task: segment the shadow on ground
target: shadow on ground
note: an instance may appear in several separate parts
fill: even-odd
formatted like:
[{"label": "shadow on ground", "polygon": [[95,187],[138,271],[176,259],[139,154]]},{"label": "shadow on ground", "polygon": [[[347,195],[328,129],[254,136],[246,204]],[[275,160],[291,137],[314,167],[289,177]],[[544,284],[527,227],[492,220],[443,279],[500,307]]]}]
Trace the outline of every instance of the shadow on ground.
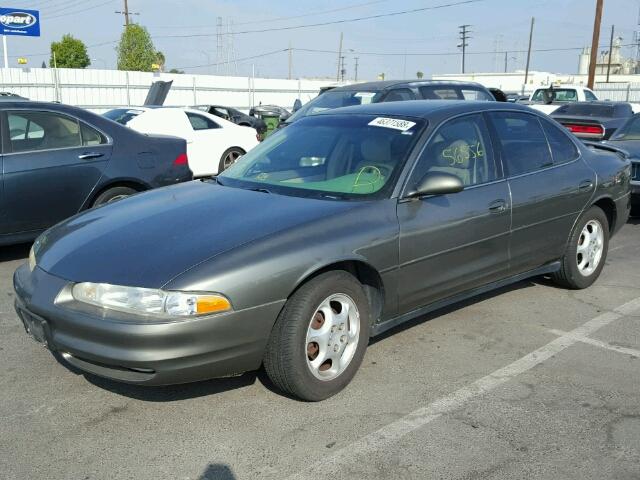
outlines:
[{"label": "shadow on ground", "polygon": [[209,464],[202,474],[198,478],[197,480],[235,480],[236,478],[232,470],[228,465],[222,464]]},{"label": "shadow on ground", "polygon": [[10,245],[8,246],[0,247],[0,262],[10,261],[22,259],[27,259],[31,245],[32,244],[28,243],[26,244]]}]

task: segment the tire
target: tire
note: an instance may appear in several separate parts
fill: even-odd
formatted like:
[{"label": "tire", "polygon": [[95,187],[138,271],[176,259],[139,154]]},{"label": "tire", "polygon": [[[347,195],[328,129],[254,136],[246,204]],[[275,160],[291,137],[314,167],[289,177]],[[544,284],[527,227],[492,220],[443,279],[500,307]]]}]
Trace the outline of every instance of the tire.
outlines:
[{"label": "tire", "polygon": [[[596,206],[592,206],[579,219],[569,239],[566,251],[561,261],[561,269],[551,275],[552,279],[561,286],[571,289],[583,289],[592,285],[599,276],[604,266],[608,250],[609,236],[609,222],[603,210]],[[593,228],[600,228],[600,234]]]},{"label": "tire", "polygon": [[[331,271],[317,276],[302,286],[288,299],[275,324],[268,342],[264,359],[266,373],[275,386],[288,395],[307,401],[319,401],[331,397],[340,391],[352,380],[362,361],[368,344],[371,320],[370,307],[362,286],[354,276],[344,271]],[[318,342],[308,342],[312,339],[325,341],[329,344],[324,351]],[[335,363],[329,358],[323,361],[326,355],[342,360],[344,364]],[[351,301],[345,317],[341,317],[342,309]],[[322,312],[330,312],[328,317]]]},{"label": "tire", "polygon": [[231,147],[224,152],[221,156],[218,169],[218,173],[221,173],[235,163],[240,156],[245,154],[246,152],[242,149],[238,147]]},{"label": "tire", "polygon": [[91,208],[97,207],[102,205],[120,200],[136,193],[138,193],[136,190],[129,187],[120,186],[116,187],[110,188],[101,193],[94,201]]}]

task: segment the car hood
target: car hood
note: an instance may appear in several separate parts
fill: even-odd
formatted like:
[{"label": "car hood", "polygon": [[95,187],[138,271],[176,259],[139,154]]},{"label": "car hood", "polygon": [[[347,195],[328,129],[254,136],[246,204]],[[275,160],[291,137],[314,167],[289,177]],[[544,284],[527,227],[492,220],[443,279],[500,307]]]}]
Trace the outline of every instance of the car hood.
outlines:
[{"label": "car hood", "polygon": [[621,149],[630,154],[630,156],[634,157],[634,160],[640,158],[640,141],[636,140],[609,140],[604,143]]},{"label": "car hood", "polygon": [[85,281],[154,288],[159,288],[184,271],[213,257],[265,236],[353,208],[357,202],[310,199],[258,192],[223,186],[210,182],[194,181],[143,193],[75,216],[51,228],[38,239],[35,248],[38,267],[54,275],[75,282]]}]

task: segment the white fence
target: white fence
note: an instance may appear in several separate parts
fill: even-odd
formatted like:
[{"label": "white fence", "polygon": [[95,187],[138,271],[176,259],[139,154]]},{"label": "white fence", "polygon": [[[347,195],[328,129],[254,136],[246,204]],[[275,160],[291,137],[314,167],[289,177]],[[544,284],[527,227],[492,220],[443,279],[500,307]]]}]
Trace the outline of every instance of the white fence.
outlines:
[{"label": "white fence", "polygon": [[594,89],[599,98],[605,100],[617,101],[640,102],[640,83],[633,83],[620,82],[616,83],[597,83],[594,85]]},{"label": "white fence", "polygon": [[204,104],[219,104],[247,110],[253,105],[264,104],[276,104],[290,109],[297,97],[304,103],[317,95],[320,87],[336,83],[330,80],[296,80],[181,74],[130,72],[113,70],[81,69],[65,69],[9,68],[0,70],[0,91],[8,91],[34,100],[51,101],[58,101],[99,111],[118,106],[142,105],[152,81],[161,80],[173,80],[173,85],[164,104],[178,106]]}]

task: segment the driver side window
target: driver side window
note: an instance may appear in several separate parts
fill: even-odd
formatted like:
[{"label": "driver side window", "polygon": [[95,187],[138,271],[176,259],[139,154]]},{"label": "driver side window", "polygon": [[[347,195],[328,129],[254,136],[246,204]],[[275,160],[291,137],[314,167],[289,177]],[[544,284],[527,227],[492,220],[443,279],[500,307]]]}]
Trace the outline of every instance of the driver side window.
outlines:
[{"label": "driver side window", "polygon": [[438,172],[453,174],[460,178],[465,187],[482,184],[494,181],[500,178],[491,146],[489,134],[483,116],[479,114],[474,114],[449,121],[439,128],[437,132],[432,137],[420,156],[409,183],[412,187],[418,184],[427,173]]}]

